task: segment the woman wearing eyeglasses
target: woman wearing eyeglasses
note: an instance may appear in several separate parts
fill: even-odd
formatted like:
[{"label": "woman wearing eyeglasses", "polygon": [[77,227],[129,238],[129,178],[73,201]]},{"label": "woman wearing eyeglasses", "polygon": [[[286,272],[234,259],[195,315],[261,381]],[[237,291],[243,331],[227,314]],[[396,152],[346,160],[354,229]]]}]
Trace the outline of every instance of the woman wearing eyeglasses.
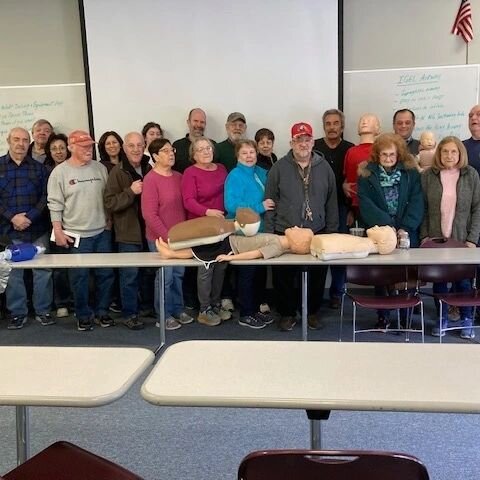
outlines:
[{"label": "woman wearing eyeglasses", "polygon": [[[182,196],[188,219],[204,216],[224,217],[224,184],[228,173],[224,166],[213,162],[214,154],[214,148],[212,142],[204,137],[199,137],[192,140],[189,153],[193,164],[184,171],[182,182]],[[204,265],[198,268],[197,283],[198,298],[200,305],[198,322],[210,326],[215,326],[220,324],[222,320],[227,320],[232,317],[230,312],[221,308],[221,294],[227,263],[215,263],[207,269]]]},{"label": "woman wearing eyeglasses", "polygon": [[[175,160],[175,150],[168,139],[154,139],[149,146],[149,153],[154,163],[153,169],[145,176],[141,201],[142,214],[146,224],[146,235],[150,251],[156,251],[155,240],[160,238],[168,242],[168,230],[176,224],[185,220],[186,216],[181,191],[181,184],[182,174],[172,170]],[[165,295],[165,316],[166,322],[165,326],[167,330],[175,330],[186,324],[193,322],[193,318],[185,312],[182,289],[182,284],[185,267],[176,266],[174,267],[164,267]],[[155,292],[155,310],[159,311],[158,298],[158,273],[155,280],[156,285]]]},{"label": "woman wearing eyeglasses", "polygon": [[60,133],[50,135],[45,146],[45,153],[46,155],[44,164],[47,168],[50,171],[65,160],[70,157],[70,153],[67,147],[67,138],[65,134]]},{"label": "woman wearing eyeglasses", "polygon": [[[69,313],[68,308],[72,303],[73,299],[71,293],[68,273],[68,269],[53,269],[54,301],[56,308],[56,318],[68,317]],[[46,155],[44,165],[50,173],[56,166],[62,163],[71,156],[70,152],[67,147],[67,136],[61,133],[57,134],[54,133],[49,137],[45,146],[45,153]],[[55,242],[50,242],[50,251],[53,253],[65,253],[65,248],[56,246]]]},{"label": "woman wearing eyeglasses", "polygon": [[[424,211],[424,202],[420,179],[415,160],[408,151],[405,142],[399,135],[387,133],[377,137],[373,144],[370,158],[359,166],[358,191],[360,219],[364,227],[368,229],[376,225],[381,226],[387,225],[396,229],[397,234],[408,233],[411,247],[419,247],[419,229],[423,219]],[[376,327],[382,329],[389,327],[389,311],[378,311],[378,321]]]}]

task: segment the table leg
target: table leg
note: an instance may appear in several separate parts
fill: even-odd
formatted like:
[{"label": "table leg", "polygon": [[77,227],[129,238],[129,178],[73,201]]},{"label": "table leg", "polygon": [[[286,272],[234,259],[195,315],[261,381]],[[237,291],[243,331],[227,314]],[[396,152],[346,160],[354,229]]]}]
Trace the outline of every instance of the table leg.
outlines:
[{"label": "table leg", "polygon": [[159,309],[158,316],[159,328],[160,342],[156,349],[155,349],[154,353],[156,356],[165,344],[166,340],[165,323],[165,287],[164,268],[160,267],[158,270],[158,289]]},{"label": "table leg", "polygon": [[310,444],[312,450],[322,450],[321,425],[321,421],[329,419],[330,413],[329,409],[325,411],[321,410],[306,410],[307,416],[310,421]]},{"label": "table leg", "polygon": [[302,340],[307,342],[308,338],[308,273],[306,269],[304,269],[301,274],[302,292],[302,310],[301,314],[302,320]]},{"label": "table leg", "polygon": [[16,421],[17,443],[17,465],[24,463],[30,456],[29,428],[29,412],[27,406],[16,406]]}]

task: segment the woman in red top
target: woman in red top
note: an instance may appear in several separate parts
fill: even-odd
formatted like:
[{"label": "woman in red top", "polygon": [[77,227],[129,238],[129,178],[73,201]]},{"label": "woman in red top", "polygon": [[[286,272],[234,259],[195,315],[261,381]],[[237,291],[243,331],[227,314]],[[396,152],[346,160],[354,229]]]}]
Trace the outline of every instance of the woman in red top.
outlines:
[{"label": "woman in red top", "polygon": [[[224,184],[228,173],[222,164],[213,163],[214,149],[212,142],[203,136],[192,140],[190,147],[190,155],[193,165],[187,168],[184,172],[182,180],[182,196],[188,219],[204,216],[224,217]],[[229,311],[221,309],[221,294],[226,267],[226,263],[214,263],[207,268],[203,266],[199,267],[197,277],[197,289],[200,306],[198,318],[198,322],[210,326],[220,325],[221,321],[229,319],[231,315]]]}]

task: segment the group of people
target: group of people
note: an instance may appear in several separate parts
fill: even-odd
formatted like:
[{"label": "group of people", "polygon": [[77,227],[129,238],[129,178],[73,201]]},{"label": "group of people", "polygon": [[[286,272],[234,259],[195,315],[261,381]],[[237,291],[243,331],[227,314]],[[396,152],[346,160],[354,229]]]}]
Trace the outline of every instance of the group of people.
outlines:
[{"label": "group of people", "polygon": [[[316,140],[311,125],[300,121],[291,127],[290,150],[279,160],[273,152],[275,136],[267,127],[256,132],[254,141],[246,138],[247,120],[241,112],[230,113],[225,124],[227,139],[217,143],[205,136],[207,116],[200,108],[191,109],[187,118],[187,136],[170,143],[158,123],[148,122],[140,132],[128,132],[123,139],[116,131],[105,132],[98,141],[99,162],[94,160],[94,141],[88,133],[77,129],[67,136],[54,132],[51,123],[43,119],[34,123],[31,136],[24,128],[13,128],[7,137],[9,152],[0,159],[1,233],[10,243],[31,242],[59,253],[153,251],[167,246],[169,229],[183,221],[206,216],[234,219],[238,208],[248,207],[261,217],[260,232],[273,234],[259,250],[265,259],[291,249],[288,239],[278,241],[294,226],[311,229],[312,234],[346,232],[355,222],[362,226],[389,225],[400,235],[408,234],[413,248],[433,237],[445,237],[464,242],[466,247],[476,247],[480,234],[480,106],[473,107],[468,118],[471,138],[463,142],[449,135],[436,145],[428,131],[418,141],[412,137],[416,115],[406,108],[393,115],[393,133],[380,134],[380,123],[374,114],[364,114],[357,125],[360,142],[356,145],[343,139],[344,113],[333,108],[322,114],[324,136]],[[266,268],[258,266],[228,267],[229,249],[236,253],[232,242],[212,245],[208,260],[196,268],[165,267],[165,301],[166,329],[173,330],[194,321],[192,307],[198,309],[197,322],[213,327],[231,318],[234,304],[238,302],[239,325],[260,329],[274,321],[266,296]],[[124,325],[133,330],[144,328],[141,311],[159,309],[153,272],[119,265],[118,272],[103,267],[94,270],[96,289],[89,291],[90,271],[85,268],[56,271],[33,269],[32,305],[36,319],[44,326],[55,323],[55,317],[69,316],[72,301],[79,331],[91,330],[95,324],[108,328],[116,324],[108,312],[114,299],[120,304]],[[299,266],[272,267],[275,308],[279,315],[278,327],[285,332],[294,328],[301,299],[293,293]],[[10,314],[8,329],[19,329],[26,323],[28,314],[27,292],[23,270],[13,270],[6,291],[6,305]],[[319,314],[328,268],[317,265],[309,267],[308,324],[312,330],[322,326]],[[328,306],[338,310],[345,281],[345,268],[332,266]],[[473,338],[471,309],[461,307],[462,337]],[[388,312],[379,311],[378,326],[388,328]],[[452,286],[459,291],[471,288],[469,278]],[[446,284],[435,284],[435,291],[446,291]],[[439,334],[439,324],[431,332]]]}]

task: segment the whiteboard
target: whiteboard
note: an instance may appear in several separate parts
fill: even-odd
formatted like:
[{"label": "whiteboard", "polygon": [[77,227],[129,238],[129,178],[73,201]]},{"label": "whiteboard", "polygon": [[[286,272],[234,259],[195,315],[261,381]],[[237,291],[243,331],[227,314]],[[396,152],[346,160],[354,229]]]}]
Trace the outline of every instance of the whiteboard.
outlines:
[{"label": "whiteboard", "polygon": [[454,135],[462,139],[469,138],[468,121],[468,111],[478,103],[479,83],[479,65],[455,66],[359,71],[346,71],[344,75],[344,112],[346,116],[345,138],[358,144],[357,123],[362,114],[370,112],[375,114],[380,118],[382,132],[392,132],[392,121],[394,112],[405,107],[415,112],[416,118],[416,126],[413,136],[417,139],[422,131],[429,130],[435,132],[438,140],[448,135]]},{"label": "whiteboard", "polygon": [[43,117],[51,122],[56,132],[66,134],[75,129],[83,129],[88,131],[89,127],[85,83],[76,84],[15,86],[0,87],[0,155],[4,155],[8,150],[6,139],[9,131],[15,127],[23,127],[30,131],[34,122]]}]

